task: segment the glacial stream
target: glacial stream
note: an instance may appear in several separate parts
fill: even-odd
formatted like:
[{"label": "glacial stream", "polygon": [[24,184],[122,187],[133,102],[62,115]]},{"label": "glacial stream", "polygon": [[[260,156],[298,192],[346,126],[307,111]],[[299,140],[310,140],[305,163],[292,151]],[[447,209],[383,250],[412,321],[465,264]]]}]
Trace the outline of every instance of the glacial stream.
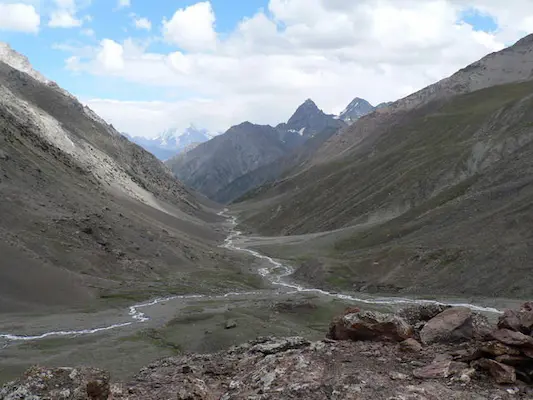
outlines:
[{"label": "glacial stream", "polygon": [[[227,217],[232,227],[230,233],[221,247],[235,251],[245,252],[264,261],[269,266],[258,269],[258,273],[273,285],[284,291],[285,294],[314,293],[324,296],[335,298],[350,302],[359,303],[381,305],[422,304],[442,304],[468,307],[475,311],[490,313],[502,313],[497,308],[486,307],[465,303],[444,303],[432,300],[413,299],[394,297],[358,297],[354,295],[328,292],[317,288],[308,288],[290,281],[289,276],[294,272],[291,267],[258,252],[244,247],[240,247],[235,244],[237,238],[242,237],[242,233],[234,228],[237,224],[236,217],[228,216],[226,210],[218,214]],[[69,330],[51,331],[33,335],[22,335],[15,333],[0,333],[0,339],[7,341],[31,341],[54,337],[74,337],[93,334],[122,328],[136,324],[141,324],[150,320],[149,316],[142,310],[161,303],[173,300],[204,299],[212,299],[254,295],[259,292],[230,292],[220,296],[198,295],[191,295],[173,296],[155,299],[151,301],[130,306],[127,311],[129,321],[98,327],[93,327],[81,330]]]}]

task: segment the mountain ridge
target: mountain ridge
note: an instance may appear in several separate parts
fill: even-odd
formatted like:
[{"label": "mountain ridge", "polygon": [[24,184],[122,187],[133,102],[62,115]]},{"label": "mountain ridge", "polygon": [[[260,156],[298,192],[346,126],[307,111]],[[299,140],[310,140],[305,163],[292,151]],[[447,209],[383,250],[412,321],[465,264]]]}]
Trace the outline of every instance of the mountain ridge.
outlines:
[{"label": "mountain ridge", "polygon": [[[205,268],[209,269],[225,265],[229,267],[224,273],[231,275],[226,252],[218,248],[219,241],[225,237],[212,225],[221,219],[216,215],[217,205],[185,188],[164,165],[151,154],[128,140],[65,90],[0,61],[0,196],[0,254],[0,313],[12,313],[18,311],[42,312],[80,307],[109,307],[115,298],[132,296],[140,300],[157,295],[187,291],[188,285],[198,285],[195,275]],[[221,284],[221,280],[203,283],[206,292]],[[27,69],[28,64],[20,64],[21,68]]]},{"label": "mountain ridge", "polygon": [[[372,292],[419,293],[429,290],[442,295],[453,287],[459,292],[475,295],[493,294],[504,297],[527,296],[531,282],[510,283],[521,279],[521,264],[533,256],[527,249],[531,239],[515,221],[531,219],[530,211],[520,205],[529,204],[533,195],[530,184],[532,143],[531,114],[533,75],[533,36],[529,36],[516,45],[485,57],[446,79],[362,118],[355,124],[334,135],[307,160],[304,168],[293,168],[285,174],[285,179],[269,183],[244,198],[242,203],[233,206],[243,219],[241,229],[269,236],[295,236],[320,233],[321,239],[302,240],[301,244],[270,247],[272,257],[294,260],[299,278],[329,289],[354,289]],[[500,276],[499,264],[506,264],[506,277]],[[502,235],[506,237],[507,248],[499,248]]]},{"label": "mountain ridge", "polygon": [[[296,151],[309,140],[325,131],[336,130],[344,128],[346,124],[319,109],[311,99],[308,99],[300,105],[286,123],[278,124],[275,128],[268,125],[256,125],[248,121],[232,127],[225,133],[213,139],[198,146],[184,154],[176,156],[167,162],[178,178],[194,189],[215,200],[225,202],[230,201],[252,188],[247,186],[257,181],[255,179],[245,180],[233,191],[230,186],[232,182],[254,170],[258,169]],[[259,132],[263,133],[266,137],[261,138]],[[225,192],[218,195],[219,190]]]}]

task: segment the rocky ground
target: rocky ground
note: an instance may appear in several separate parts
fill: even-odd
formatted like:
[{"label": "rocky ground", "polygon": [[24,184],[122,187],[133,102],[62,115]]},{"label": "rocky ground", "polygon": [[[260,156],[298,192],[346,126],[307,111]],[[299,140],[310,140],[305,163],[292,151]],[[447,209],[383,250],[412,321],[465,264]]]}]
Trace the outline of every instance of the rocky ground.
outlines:
[{"label": "rocky ground", "polygon": [[410,307],[393,315],[351,308],[332,322],[326,339],[312,342],[300,337],[275,338],[271,337],[260,338],[224,351],[212,354],[189,354],[160,360],[142,369],[134,379],[127,383],[113,382],[107,372],[89,368],[63,368],[51,369],[33,367],[19,380],[5,385],[0,391],[0,399],[93,399],[176,399],[180,400],[251,399],[365,399],[410,400],[465,399],[484,400],[533,399],[532,375],[533,369],[532,339],[533,309],[530,302],[517,311],[508,311],[500,317],[497,326],[493,326],[482,316],[462,307],[422,306]]}]

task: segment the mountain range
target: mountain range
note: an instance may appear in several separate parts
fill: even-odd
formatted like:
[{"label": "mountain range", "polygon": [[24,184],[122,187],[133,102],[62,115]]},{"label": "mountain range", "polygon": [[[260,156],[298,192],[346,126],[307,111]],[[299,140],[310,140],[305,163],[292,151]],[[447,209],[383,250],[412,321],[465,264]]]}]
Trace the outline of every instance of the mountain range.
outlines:
[{"label": "mountain range", "polygon": [[241,210],[242,228],[270,236],[321,233],[319,238],[271,249],[271,256],[291,259],[298,269],[296,276],[317,285],[361,291],[408,293],[414,292],[442,294],[450,292],[507,297],[529,296],[533,281],[533,275],[524,271],[532,257],[533,239],[523,223],[532,219],[533,187],[532,181],[533,139],[533,34],[510,47],[487,56],[443,80],[360,118],[356,123],[332,136],[303,162],[284,171],[280,178],[247,194],[235,208]]},{"label": "mountain range", "polygon": [[212,133],[205,129],[198,128],[191,124],[186,130],[182,131],[175,128],[166,130],[154,138],[148,138],[140,136],[132,136],[126,133],[122,133],[130,140],[139,145],[163,161],[168,159],[182,152],[191,150],[198,145],[211,139],[218,134]]},{"label": "mountain range", "polygon": [[[216,201],[227,203],[239,197],[253,188],[269,180],[277,178],[282,170],[281,166],[287,167],[289,163],[299,159],[297,155],[304,148],[315,148],[340,129],[347,127],[347,123],[333,115],[325,114],[311,99],[307,99],[294,113],[286,123],[279,124],[275,127],[258,125],[247,122],[233,127],[223,134],[185,153],[168,160],[167,164],[178,178],[190,187]],[[305,145],[310,141],[315,144]]]},{"label": "mountain range", "polygon": [[[158,139],[161,146],[192,147],[164,163],[119,132],[66,91],[33,69],[26,58],[0,42],[0,348],[0,382],[9,381],[24,368],[44,362],[54,366],[89,362],[95,367],[108,367],[123,378],[156,358],[175,355],[142,369],[129,386],[109,385],[110,374],[91,368],[31,368],[19,382],[1,387],[0,396],[66,398],[250,398],[250,393],[265,398],[326,398],[335,392],[344,398],[377,398],[412,397],[472,399],[531,397],[531,302],[525,303],[520,311],[498,311],[533,295],[533,70],[533,34],[501,51],[492,53],[444,79],[395,102],[373,105],[356,98],[340,116],[325,114],[311,99],[302,103],[288,121],[274,126],[244,122],[195,147],[196,131],[185,135],[167,132]],[[292,335],[322,338],[329,325],[328,340],[314,343]],[[332,375],[340,364],[345,370],[332,391]],[[395,315],[384,314],[406,302],[413,305]],[[504,349],[504,355],[494,356],[493,346]],[[470,308],[490,314],[494,323]],[[232,346],[230,350],[212,355],[204,354]],[[261,336],[241,347],[234,344]],[[452,367],[460,373],[454,379],[449,373]],[[500,385],[491,384],[486,369]],[[330,324],[333,314],[342,314]]]}]

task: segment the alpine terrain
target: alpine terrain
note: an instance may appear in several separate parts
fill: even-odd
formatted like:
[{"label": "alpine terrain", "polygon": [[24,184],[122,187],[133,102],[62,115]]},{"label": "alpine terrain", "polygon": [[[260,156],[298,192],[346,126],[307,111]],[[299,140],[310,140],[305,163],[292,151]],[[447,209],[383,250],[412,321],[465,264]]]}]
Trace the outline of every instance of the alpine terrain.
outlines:
[{"label": "alpine terrain", "polygon": [[371,292],[420,293],[448,293],[510,297],[521,297],[530,294],[533,275],[523,273],[531,257],[531,236],[523,223],[533,218],[529,206],[533,192],[530,178],[532,142],[533,36],[528,36],[505,50],[492,54],[439,82],[363,117],[353,125],[327,140],[301,168],[287,172],[284,179],[265,186],[247,196],[247,201],[239,205],[244,227],[266,235],[302,235],[286,241],[291,245],[267,248],[270,254],[293,259],[299,278],[320,286]]},{"label": "alpine terrain", "polygon": [[[244,122],[215,137],[193,127],[182,134],[172,129],[153,140],[129,138],[31,66],[27,58],[1,42],[0,49],[0,400],[151,400],[280,399],[341,400],[345,399],[410,400],[504,400],[533,398],[533,257],[533,34],[501,51],[492,53],[452,75],[402,99],[374,106],[356,97],[339,116],[326,114],[307,99],[286,122],[273,126]],[[205,13],[209,27],[215,25],[210,1],[178,10],[171,20],[162,20],[166,40],[187,49],[164,57],[106,39],[95,62],[131,77],[130,56],[157,66],[163,58],[165,75],[177,68],[191,90],[198,84],[195,67],[209,78],[209,64],[224,52],[221,71],[234,75],[232,55],[248,32],[271,20],[265,15],[243,20],[236,35],[191,37],[183,18],[192,11],[199,21]],[[303,24],[280,27],[291,19],[291,2],[269,2],[273,16],[287,14],[273,30],[286,34],[279,50],[306,31]],[[330,82],[330,71],[311,71],[305,62],[299,74],[290,75],[302,89],[319,76]],[[221,93],[227,86],[216,84],[205,93]],[[73,57],[67,64],[94,68]],[[473,26],[461,20],[456,35]],[[149,20],[139,19],[136,27],[152,28]],[[246,82],[238,82],[246,97],[250,95]],[[316,41],[329,47],[330,36]],[[168,149],[177,153],[164,163]],[[334,58],[349,57],[343,48]],[[331,59],[315,57],[323,66]],[[256,57],[263,63],[269,52]]]},{"label": "alpine terrain", "polygon": [[[225,203],[238,197],[259,184],[263,183],[264,179],[238,179],[259,170],[264,167],[275,164],[284,157],[291,157],[311,139],[327,138],[347,124],[320,110],[312,100],[308,99],[298,108],[288,121],[275,127],[258,125],[246,122],[231,128],[223,134],[215,138],[169,160],[167,164],[181,181],[213,200]],[[268,168],[270,177],[276,178],[278,170]]]}]

